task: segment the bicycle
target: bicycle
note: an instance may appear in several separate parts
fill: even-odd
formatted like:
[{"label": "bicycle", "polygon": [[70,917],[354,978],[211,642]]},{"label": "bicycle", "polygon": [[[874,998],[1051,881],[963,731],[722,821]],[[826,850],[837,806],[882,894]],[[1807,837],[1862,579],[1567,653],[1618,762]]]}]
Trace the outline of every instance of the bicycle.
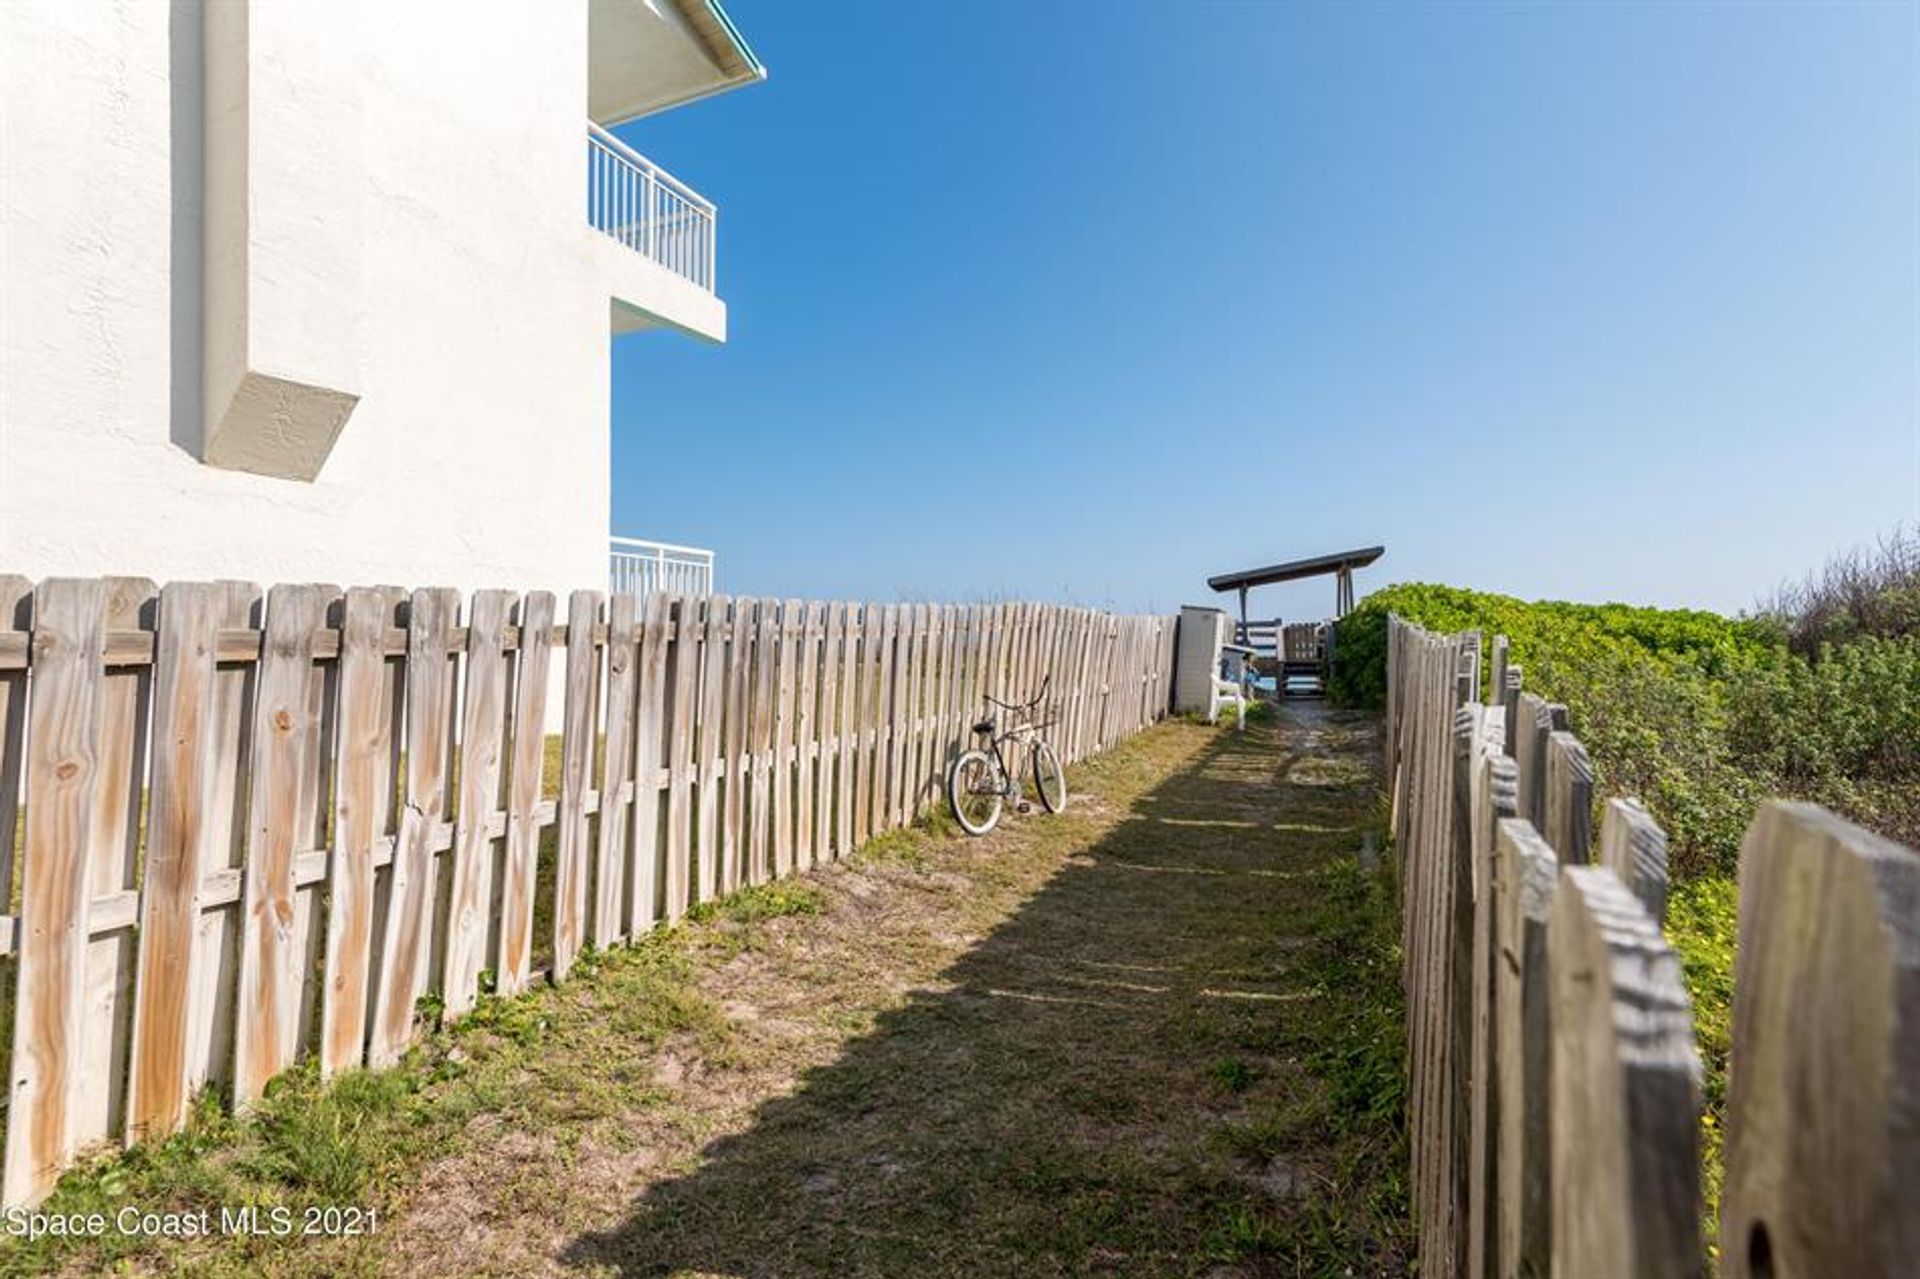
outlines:
[{"label": "bicycle", "polygon": [[949,803],[960,827],[972,836],[985,835],[996,826],[1009,798],[1019,812],[1027,811],[1016,770],[1008,767],[1004,749],[1009,743],[1027,746],[1035,790],[1043,807],[1050,813],[1062,812],[1067,802],[1066,780],[1058,755],[1039,733],[1054,722],[1034,723],[1030,715],[1045,698],[1050,684],[1050,675],[1033,698],[1023,703],[1010,703],[988,696],[984,700],[1013,716],[1028,716],[1027,722],[1016,722],[997,734],[997,719],[990,714],[973,725],[973,733],[987,739],[987,748],[973,747],[960,754],[949,770],[947,781]]}]

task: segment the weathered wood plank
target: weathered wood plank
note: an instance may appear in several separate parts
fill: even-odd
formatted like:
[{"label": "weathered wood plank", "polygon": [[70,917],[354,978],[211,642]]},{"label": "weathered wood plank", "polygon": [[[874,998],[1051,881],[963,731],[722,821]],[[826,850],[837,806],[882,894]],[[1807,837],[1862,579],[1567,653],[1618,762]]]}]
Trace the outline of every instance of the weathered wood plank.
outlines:
[{"label": "weathered wood plank", "polygon": [[1500,1048],[1497,1066],[1499,1143],[1497,1152],[1499,1188],[1499,1275],[1548,1275],[1551,1258],[1551,1198],[1549,1060],[1548,918],[1559,870],[1552,851],[1523,818],[1500,821],[1496,835],[1502,889],[1496,937],[1496,1035]]},{"label": "weathered wood plank", "polygon": [[[216,666],[210,733],[215,744],[210,783],[210,799],[201,816],[207,828],[201,845],[207,857],[202,869],[209,875],[219,875],[232,886],[232,895],[215,903],[204,878],[201,883],[200,937],[195,952],[207,960],[197,970],[189,1005],[189,1095],[208,1083],[230,1084],[235,1056],[241,909],[246,843],[246,797],[253,695],[258,675],[258,645],[246,660],[229,660],[223,651]],[[226,627],[249,627],[258,635],[264,597],[258,587],[250,583],[222,582]],[[382,811],[390,817],[390,801]]]},{"label": "weathered wood plank", "polygon": [[396,839],[382,952],[384,968],[375,984],[375,1000],[367,1053],[368,1064],[377,1068],[397,1062],[412,1039],[416,1003],[429,986],[436,895],[434,837],[446,814],[450,780],[452,715],[456,672],[452,631],[458,620],[460,595],[447,588],[420,588],[409,599],[406,710],[405,802]]},{"label": "weathered wood plank", "polygon": [[1591,827],[1594,781],[1593,769],[1583,745],[1570,732],[1556,731],[1549,734],[1545,753],[1544,812],[1544,833],[1563,865],[1585,864],[1590,861]]},{"label": "weathered wood plank", "polygon": [[819,712],[820,656],[825,626],[824,605],[810,601],[803,606],[797,653],[797,692],[792,731],[794,755],[794,864],[803,871],[816,864],[816,766],[823,749],[822,716]]},{"label": "weathered wood plank", "polygon": [[749,797],[750,813],[746,882],[755,885],[766,882],[771,873],[773,754],[778,647],[781,622],[778,600],[760,600],[756,616],[755,658],[749,744],[752,768]]},{"label": "weathered wood plank", "polygon": [[341,628],[339,717],[332,845],[329,856],[327,935],[319,1062],[324,1077],[364,1063],[375,921],[375,841],[384,834],[381,788],[390,778],[392,717],[386,678],[385,631],[395,622],[396,603],[383,588],[354,588],[347,591]]},{"label": "weathered wood plank", "polygon": [[[152,665],[117,666],[108,657],[100,694],[101,720],[88,854],[90,894],[96,899],[134,891],[141,808],[146,778],[147,734],[152,688]],[[131,922],[94,918],[87,948],[79,1110],[72,1119],[74,1140],[82,1147],[124,1133],[136,950]],[[107,592],[106,631],[135,631],[153,642],[155,585],[144,578],[111,577],[104,579]]]},{"label": "weathered wood plank", "polygon": [[629,915],[631,932],[638,937],[661,918],[664,908],[664,862],[660,823],[662,795],[659,780],[666,749],[668,662],[672,613],[668,598],[657,592],[648,596],[642,610],[635,739],[632,877],[629,884]]},{"label": "weathered wood plank", "polygon": [[1520,713],[1519,709],[1524,673],[1521,667],[1510,662],[1505,671],[1501,695],[1504,737],[1503,750],[1510,757],[1516,757],[1518,753],[1517,739],[1520,735]]},{"label": "weathered wood plank", "polygon": [[98,774],[107,590],[105,582],[53,579],[41,584],[33,600],[33,667],[25,761],[27,794],[20,937],[3,1194],[8,1205],[30,1205],[45,1197],[76,1148],[72,1121],[79,1101],[90,891],[87,855]]},{"label": "weathered wood plank", "polygon": [[1722,1275],[1740,1279],[1824,1275],[1876,1278],[1913,1275],[1920,1264],[1920,856],[1813,806],[1773,802],[1764,805],[1744,838],[1739,871],[1739,918],[1720,1244]]},{"label": "weathered wood plank", "polygon": [[1692,1279],[1701,1273],[1698,1133],[1701,1067],[1696,1051],[1689,1003],[1679,962],[1644,909],[1610,870],[1593,866],[1568,866],[1560,874],[1550,921],[1550,1107],[1552,1273],[1556,1275],[1617,1275],[1648,1279]]},{"label": "weathered wood plank", "polygon": [[[21,779],[24,766],[28,691],[28,679],[24,662],[18,669],[0,669],[0,901],[13,902]],[[28,579],[15,575],[0,575],[0,634],[22,646],[23,652],[29,646],[32,585]]]},{"label": "weathered wood plank", "polygon": [[537,884],[540,829],[534,815],[543,788],[546,711],[551,670],[551,633],[556,601],[550,592],[536,591],[526,594],[515,611],[520,640],[514,675],[514,703],[509,752],[507,825],[503,865],[496,989],[509,996],[527,988],[531,977],[534,908]]},{"label": "weathered wood plank", "polygon": [[695,726],[697,745],[695,846],[694,850],[696,898],[703,903],[715,900],[726,888],[720,861],[722,854],[722,811],[721,798],[726,760],[723,754],[729,647],[735,628],[738,603],[723,596],[709,597],[704,620],[704,639]]},{"label": "weathered wood plank", "polygon": [[185,1121],[188,1101],[190,1006],[203,956],[199,952],[200,925],[198,895],[203,866],[211,860],[202,841],[213,825],[207,812],[216,746],[212,735],[216,633],[223,620],[224,592],[219,586],[181,583],[168,586],[161,595],[156,642],[152,777],[140,922],[140,955],[133,1026],[127,1133],[129,1143],[176,1132]]},{"label": "weathered wood plank", "polygon": [[804,614],[804,602],[792,599],[782,602],[777,637],[776,701],[774,711],[774,732],[769,759],[772,876],[784,877],[792,873],[794,866],[794,783],[793,764],[795,703],[799,682],[795,675],[797,634]]},{"label": "weathered wood plank", "polygon": [[921,807],[923,811],[940,804],[941,782],[952,754],[955,714],[953,705],[957,610],[950,606],[940,606],[933,611],[934,676],[932,690],[932,729],[929,735],[927,757],[923,762]]},{"label": "weathered wood plank", "polygon": [[749,749],[754,667],[753,656],[758,617],[752,600],[742,599],[735,602],[727,656],[727,689],[724,719],[723,815],[721,822],[720,884],[722,893],[734,892],[744,883],[747,852],[747,795],[751,785]]},{"label": "weathered wood plank", "polygon": [[1533,824],[1544,836],[1545,830],[1544,798],[1545,736],[1536,730],[1547,703],[1538,694],[1522,691],[1518,697],[1516,722],[1512,727],[1516,739],[1513,752],[1519,771],[1521,817]]},{"label": "weathered wood plank", "polygon": [[845,618],[845,605],[835,602],[824,606],[820,661],[819,709],[815,735],[819,748],[816,762],[815,783],[813,854],[816,864],[830,860],[835,854],[834,837],[839,788],[837,781],[840,736],[844,733],[840,713],[840,674]]},{"label": "weathered wood plank", "polygon": [[855,790],[852,844],[856,847],[866,842],[874,832],[873,817],[878,731],[880,651],[882,645],[881,606],[868,602],[863,610],[859,665],[859,685],[856,701],[856,729]]},{"label": "weathered wood plank", "polygon": [[606,728],[599,780],[599,842],[594,889],[591,941],[603,948],[627,939],[626,917],[634,790],[634,747],[638,648],[636,596],[621,592],[609,598],[606,667]]},{"label": "weathered wood plank", "polygon": [[585,800],[591,782],[598,721],[595,693],[600,649],[594,644],[593,629],[602,620],[603,600],[599,592],[578,589],[570,594],[568,608],[568,638],[565,652],[562,745],[552,949],[552,978],[557,982],[566,979],[585,939],[589,904],[591,826]]},{"label": "weathered wood plank", "polygon": [[903,622],[906,632],[902,650],[905,661],[903,688],[903,740],[897,759],[899,782],[895,814],[897,825],[909,825],[917,815],[921,781],[920,766],[926,717],[926,685],[930,623],[927,606],[915,603],[903,609]]},{"label": "weathered wood plank", "polygon": [[893,829],[897,795],[894,756],[899,740],[898,726],[901,610],[899,605],[887,605],[880,610],[880,631],[877,645],[879,664],[876,676],[875,763],[873,830],[877,834]]},{"label": "weathered wood plank", "polygon": [[1657,926],[1665,922],[1668,887],[1668,850],[1666,834],[1638,801],[1630,798],[1610,798],[1606,803],[1601,826],[1599,863],[1611,870],[1643,904]]},{"label": "weathered wood plank", "polygon": [[511,661],[503,646],[504,630],[515,599],[509,591],[480,590],[472,598],[467,632],[457,808],[451,861],[448,939],[444,954],[441,985],[445,1017],[456,1018],[471,1010],[477,998],[480,974],[489,961],[487,945],[492,925],[494,854],[489,820],[501,803],[507,729],[507,700]]},{"label": "weathered wood plank", "polygon": [[857,603],[837,606],[842,619],[837,730],[839,760],[835,783],[833,848],[836,859],[845,857],[854,847],[855,817],[855,778],[860,736],[861,634],[864,610]]},{"label": "weathered wood plank", "polygon": [[1517,771],[1496,734],[1505,717],[1503,707],[1490,706],[1486,713],[1491,726],[1476,764],[1480,774],[1474,840],[1475,878],[1472,949],[1473,1040],[1469,1068],[1472,1089],[1469,1119],[1468,1274],[1479,1279],[1492,1279],[1497,1274],[1499,1214],[1499,1092],[1496,1069],[1507,1046],[1500,1040],[1497,1007],[1500,959],[1496,946],[1500,912],[1511,889],[1503,881],[1496,835],[1499,823],[1517,815]]},{"label": "weathered wood plank", "polygon": [[691,893],[692,822],[695,775],[695,722],[701,649],[704,636],[706,602],[695,597],[678,600],[675,612],[675,635],[670,654],[668,763],[669,779],[664,881],[664,918],[670,921],[681,919],[688,907]]},{"label": "weathered wood plank", "polygon": [[233,1094],[236,1107],[244,1108],[259,1098],[268,1080],[292,1063],[297,1046],[301,965],[296,930],[293,854],[305,844],[302,787],[314,769],[313,637],[337,592],[330,586],[281,585],[269,591],[253,718],[242,930],[236,1011],[237,1018]]}]

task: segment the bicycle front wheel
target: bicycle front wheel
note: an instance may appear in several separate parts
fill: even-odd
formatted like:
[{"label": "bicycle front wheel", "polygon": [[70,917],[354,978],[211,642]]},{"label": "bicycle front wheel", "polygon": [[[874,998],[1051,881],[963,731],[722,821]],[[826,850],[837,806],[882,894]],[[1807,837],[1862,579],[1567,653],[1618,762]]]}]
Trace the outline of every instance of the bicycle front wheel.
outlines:
[{"label": "bicycle front wheel", "polygon": [[956,820],[969,835],[985,835],[998,823],[1003,807],[1003,789],[995,762],[986,752],[976,749],[964,752],[954,762],[948,775],[948,798]]},{"label": "bicycle front wheel", "polygon": [[1042,804],[1049,813],[1060,813],[1067,804],[1067,792],[1064,771],[1057,755],[1051,745],[1043,741],[1036,741],[1031,754],[1033,779]]}]

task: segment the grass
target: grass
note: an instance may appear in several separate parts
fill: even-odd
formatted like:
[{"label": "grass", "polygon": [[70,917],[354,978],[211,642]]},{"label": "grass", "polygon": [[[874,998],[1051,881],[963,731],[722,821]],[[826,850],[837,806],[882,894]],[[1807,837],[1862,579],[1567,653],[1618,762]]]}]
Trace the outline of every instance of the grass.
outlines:
[{"label": "grass", "polygon": [[846,864],[731,896],[634,948],[585,955],[568,985],[483,1004],[457,1027],[432,1034],[398,1068],[323,1083],[309,1069],[290,1073],[242,1120],[203,1103],[185,1134],[72,1172],[47,1207],[60,1211],[362,1205],[380,1213],[377,1234],[345,1239],[48,1239],[0,1247],[5,1273],[186,1270],[205,1274],[528,1273],[1327,1275],[1410,1272],[1391,894],[1351,856],[1375,811],[1368,720],[1297,721],[1291,709],[1239,733],[1178,723],[1154,728],[1072,774],[1073,804],[1061,816],[1013,816],[990,838],[968,841],[936,821],[874,841]]},{"label": "grass", "polygon": [[[276,1078],[262,1102],[243,1118],[231,1118],[211,1093],[198,1101],[184,1133],[79,1167],[65,1176],[43,1208],[49,1213],[117,1215],[124,1208],[180,1213],[240,1208],[285,1209],[298,1221],[310,1208],[391,1206],[426,1162],[460,1148],[476,1122],[537,1127],[561,1123],[586,1132],[656,1097],[649,1077],[635,1062],[590,1070],[586,1062],[615,1060],[685,1035],[708,1053],[723,1053],[732,1029],[724,1016],[691,982],[696,956],[706,941],[698,927],[655,935],[637,947],[582,956],[582,980],[510,1000],[488,997],[459,1026],[433,1034],[397,1067],[321,1081],[311,1063]],[[191,1267],[196,1273],[245,1275],[270,1267],[315,1274],[356,1272],[374,1259],[277,1239],[155,1240],[111,1231],[94,1240],[54,1239],[0,1245],[0,1275],[103,1271],[123,1262]],[[794,895],[742,908],[762,920]]]}]

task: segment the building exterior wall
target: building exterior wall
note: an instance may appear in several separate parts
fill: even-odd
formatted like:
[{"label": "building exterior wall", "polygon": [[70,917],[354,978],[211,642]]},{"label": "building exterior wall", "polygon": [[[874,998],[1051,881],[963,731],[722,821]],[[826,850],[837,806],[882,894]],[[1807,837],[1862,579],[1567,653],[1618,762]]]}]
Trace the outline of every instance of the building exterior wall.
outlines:
[{"label": "building exterior wall", "polygon": [[[331,343],[309,366],[339,371],[358,401],[311,482],[218,468],[200,461],[207,415],[207,166],[231,141],[205,124],[206,15],[198,0],[18,0],[0,12],[0,572],[47,575],[121,573],[155,578],[565,588],[604,584],[608,527],[610,288],[601,244],[583,220],[588,21],[585,1],[365,4],[344,51],[360,100],[349,112],[313,100],[314,84],[253,97],[247,122],[254,149],[298,143],[330,188],[358,190],[357,233],[329,220],[329,208],[241,206],[260,222],[244,231],[262,270],[293,260],[325,286],[317,325],[296,286],[274,298],[255,273],[244,338],[264,374],[302,344]],[[342,4],[286,6],[316,24],[349,19]],[[260,236],[306,237],[324,256],[293,254]]]}]

